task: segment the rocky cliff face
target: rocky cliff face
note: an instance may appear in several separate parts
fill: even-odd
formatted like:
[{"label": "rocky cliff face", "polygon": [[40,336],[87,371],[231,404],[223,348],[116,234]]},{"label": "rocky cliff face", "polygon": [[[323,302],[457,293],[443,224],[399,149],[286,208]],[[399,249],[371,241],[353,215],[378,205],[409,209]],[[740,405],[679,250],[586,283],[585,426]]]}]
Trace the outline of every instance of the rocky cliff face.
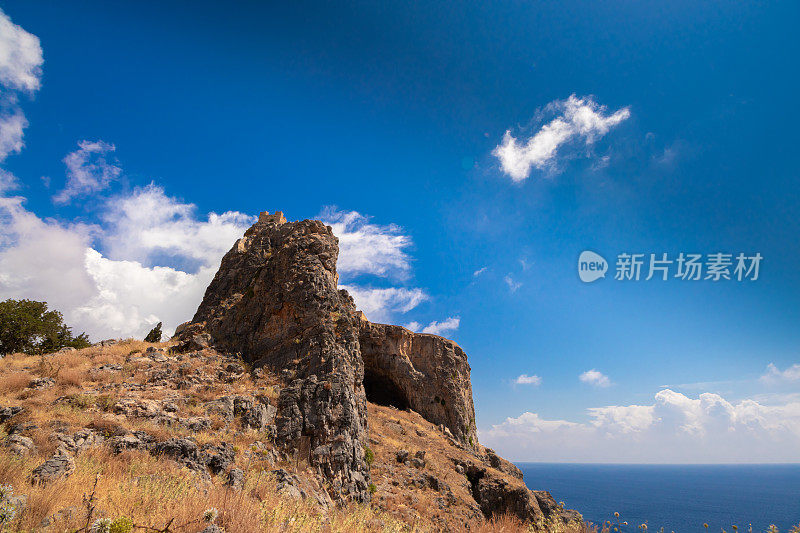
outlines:
[{"label": "rocky cliff face", "polygon": [[332,496],[360,501],[368,499],[369,471],[364,459],[365,436],[367,431],[366,400],[363,387],[363,367],[358,338],[358,323],[353,302],[347,293],[337,289],[336,263],[338,255],[338,242],[330,228],[317,221],[286,222],[282,215],[263,214],[223,258],[221,265],[189,327],[179,334],[184,338],[196,335],[199,329],[207,333],[218,350],[238,354],[255,366],[265,366],[278,373],[289,383],[278,398],[277,442],[300,455],[299,460],[308,462],[330,481]]},{"label": "rocky cliff face", "polygon": [[471,447],[478,446],[469,367],[466,354],[456,343],[435,335],[414,333],[400,326],[373,324],[362,318],[360,326],[360,346],[365,368],[364,383],[369,397],[374,403],[393,405],[401,409],[410,408],[451,434],[460,442]]}]

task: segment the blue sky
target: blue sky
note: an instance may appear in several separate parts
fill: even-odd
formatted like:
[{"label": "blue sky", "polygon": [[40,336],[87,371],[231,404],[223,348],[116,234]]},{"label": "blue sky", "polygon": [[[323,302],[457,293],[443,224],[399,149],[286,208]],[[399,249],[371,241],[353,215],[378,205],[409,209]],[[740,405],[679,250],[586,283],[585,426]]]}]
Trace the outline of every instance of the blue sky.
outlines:
[{"label": "blue sky", "polygon": [[[798,135],[796,2],[568,2],[418,3],[278,4],[244,3],[223,7],[209,3],[56,3],[5,1],[0,47],[1,116],[0,145],[0,296],[45,298],[94,338],[143,334],[155,318],[172,327],[190,317],[220,257],[260,210],[283,210],[289,219],[324,217],[343,239],[342,278],[370,317],[439,332],[456,340],[469,353],[481,440],[519,460],[687,462],[800,461],[800,246]],[[587,285],[577,279],[577,256],[584,250],[597,251],[613,264],[618,253],[759,253],[764,257],[757,281],[615,281],[612,275]],[[505,162],[525,163],[514,173],[499,156],[506,132],[517,141]]]}]

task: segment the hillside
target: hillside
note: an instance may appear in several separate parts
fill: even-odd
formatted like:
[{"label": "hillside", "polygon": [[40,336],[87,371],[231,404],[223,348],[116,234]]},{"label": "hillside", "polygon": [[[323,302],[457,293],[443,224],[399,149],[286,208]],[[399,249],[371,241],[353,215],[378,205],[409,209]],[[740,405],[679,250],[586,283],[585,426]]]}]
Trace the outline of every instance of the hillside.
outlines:
[{"label": "hillside", "polygon": [[171,342],[106,341],[84,350],[69,349],[40,357],[12,354],[0,360],[1,483],[12,486],[15,495],[6,494],[6,522],[12,529],[61,531],[89,527],[99,518],[128,517],[136,527],[153,531],[307,531],[449,531],[584,530],[579,513],[565,510],[546,492],[526,489],[519,469],[478,443],[467,356],[457,344],[441,337],[414,333],[402,327],[370,323],[336,282],[337,241],[330,228],[317,221],[287,222],[282,215],[263,214],[226,255],[193,320],[181,326]]}]

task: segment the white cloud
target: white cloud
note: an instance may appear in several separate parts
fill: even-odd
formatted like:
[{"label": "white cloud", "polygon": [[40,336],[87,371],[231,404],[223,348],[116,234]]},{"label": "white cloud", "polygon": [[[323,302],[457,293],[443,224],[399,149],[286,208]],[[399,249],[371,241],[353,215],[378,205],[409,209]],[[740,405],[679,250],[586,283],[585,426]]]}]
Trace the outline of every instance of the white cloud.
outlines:
[{"label": "white cloud", "polygon": [[441,322],[433,321],[426,326],[423,327],[420,323],[415,321],[408,324],[405,327],[410,330],[423,333],[440,335],[457,330],[460,324],[460,317],[450,317]]},{"label": "white cloud", "polygon": [[688,462],[711,463],[734,462],[800,462],[800,401],[795,400],[777,405],[764,405],[749,398],[733,404],[716,394],[702,393],[695,399],[665,388],[657,393],[651,405],[608,406],[588,409],[589,421],[545,420],[536,413],[526,412],[479,433],[482,442],[515,460],[528,461],[621,462]]},{"label": "white cloud", "polygon": [[405,279],[410,271],[410,257],[404,250],[412,245],[411,237],[402,233],[402,228],[393,224],[383,225],[369,223],[369,217],[355,211],[340,211],[328,206],[320,215],[321,219],[332,228],[339,241],[340,253],[336,268],[342,276],[349,277],[364,274],[369,274],[388,278]]},{"label": "white cloud", "polygon": [[532,375],[522,374],[515,379],[514,383],[521,385],[532,385],[537,386],[541,384],[542,380],[540,376],[536,375]]},{"label": "white cloud", "polygon": [[3,89],[0,93],[0,163],[10,154],[20,152],[24,145],[23,132],[28,123],[18,103],[20,93],[31,94],[39,89],[43,59],[42,50],[38,38],[12,22],[13,21],[0,9],[0,84]]},{"label": "white cloud", "polygon": [[43,62],[43,55],[38,37],[29,33],[19,26],[13,23],[9,17],[0,9],[0,83],[9,89],[32,92],[39,89],[41,76],[41,66]]},{"label": "white cloud", "polygon": [[[64,312],[66,322],[78,332],[85,331],[95,340],[111,337],[143,336],[158,321],[163,321],[167,334],[180,323],[191,318],[218,266],[221,257],[254,219],[241,213],[211,214],[204,220],[194,215],[194,205],[181,203],[165,195],[162,188],[151,186],[133,191],[129,196],[118,197],[103,206],[102,218],[106,221],[105,227],[65,223],[40,218],[25,208],[21,197],[0,196],[0,298],[29,298],[47,301],[50,307]],[[170,266],[149,265],[160,252],[172,253],[173,262],[192,261],[195,267],[191,272]],[[150,206],[158,206],[149,220],[131,221],[133,206],[145,209]],[[0,190],[9,190],[7,177],[0,173]],[[121,243],[131,243],[129,256]],[[170,234],[167,240],[157,237]],[[173,217],[161,216],[171,212]]]},{"label": "white cloud", "polygon": [[610,379],[605,375],[595,369],[592,369],[582,373],[579,377],[580,381],[599,387],[609,387],[611,383]]},{"label": "white cloud", "polygon": [[553,171],[557,168],[557,158],[559,151],[568,144],[573,142],[580,143],[584,147],[589,147],[598,139],[604,136],[612,128],[628,118],[630,114],[630,109],[626,107],[607,115],[607,107],[598,105],[591,97],[579,98],[572,94],[567,100],[551,102],[544,110],[556,114],[555,118],[546,123],[532,136],[525,141],[520,141],[512,135],[510,130],[506,132],[501,143],[491,153],[499,159],[503,172],[510,176],[514,182],[521,182],[529,177],[531,168]]},{"label": "white cloud", "polygon": [[777,368],[773,363],[769,363],[765,373],[761,376],[760,380],[767,383],[788,382],[793,382],[800,381],[800,364],[795,364],[786,368],[786,369],[782,371]]},{"label": "white cloud", "polygon": [[515,282],[511,276],[510,277],[510,274],[504,277],[504,281],[512,293],[516,292],[522,285],[522,283],[520,282]]},{"label": "white cloud", "polygon": [[67,203],[76,196],[91,194],[104,190],[114,181],[118,179],[121,173],[121,169],[113,158],[113,153],[116,149],[114,145],[101,141],[88,141],[84,140],[79,142],[79,149],[68,154],[64,159],[66,170],[67,179],[65,187],[60,193],[54,196],[54,202],[59,203]]},{"label": "white cloud", "polygon": [[473,272],[473,277],[477,277],[481,275],[485,272],[487,271],[488,267],[483,267]]},{"label": "white cloud", "polygon": [[106,204],[105,210],[101,216],[106,233],[103,250],[111,258],[133,260],[148,266],[161,264],[180,265],[183,269],[191,271],[203,266],[218,267],[220,258],[227,252],[248,227],[256,221],[255,217],[238,212],[210,213],[204,221],[196,216],[196,206],[167,196],[161,187],[151,184],[145,187],[137,188],[128,196],[111,198]]},{"label": "white cloud", "polygon": [[[340,211],[333,207],[326,207],[320,215],[320,219],[331,226],[338,239],[340,249],[337,266],[342,282],[339,287],[346,289],[354,298],[357,306],[372,321],[389,322],[398,314],[406,313],[429,298],[422,288],[401,286],[408,280],[411,269],[411,258],[406,251],[413,243],[411,237],[403,233],[402,227],[392,224],[382,225],[370,223],[370,217],[355,211]],[[359,276],[369,275],[397,282],[402,285],[384,288],[374,288],[363,282],[356,282]],[[425,327],[436,329],[437,322]],[[446,322],[441,324],[446,327],[451,324]]]},{"label": "white cloud", "polygon": [[429,298],[421,288],[403,288],[399,287],[381,288],[375,288],[352,285],[340,285],[340,288],[346,289],[353,297],[357,306],[366,316],[369,320],[377,322],[385,322],[395,313],[406,313]]},{"label": "white cloud", "polygon": [[24,146],[23,137],[23,130],[29,124],[20,109],[16,108],[10,111],[4,110],[0,111],[0,163],[9,155],[13,153],[19,153]]}]

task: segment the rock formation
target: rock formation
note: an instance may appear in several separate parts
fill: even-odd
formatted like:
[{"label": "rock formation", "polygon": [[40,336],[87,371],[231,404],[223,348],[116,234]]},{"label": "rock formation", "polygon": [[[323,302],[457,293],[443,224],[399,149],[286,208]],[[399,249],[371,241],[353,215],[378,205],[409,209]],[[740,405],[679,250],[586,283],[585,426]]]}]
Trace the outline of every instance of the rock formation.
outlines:
[{"label": "rock formation", "polygon": [[258,220],[223,258],[220,268],[207,290],[190,326],[181,331],[180,336],[192,343],[200,330],[210,336],[214,346],[221,351],[238,354],[255,366],[265,366],[281,374],[290,384],[279,394],[277,420],[277,441],[288,450],[296,450],[331,483],[333,496],[363,501],[368,499],[369,470],[364,459],[365,438],[367,429],[366,402],[363,385],[363,364],[358,343],[358,322],[352,297],[337,288],[338,241],[330,228],[318,221],[287,222],[281,214],[262,213]]},{"label": "rock formation", "polygon": [[432,423],[443,426],[459,441],[472,447],[478,445],[469,368],[466,355],[456,343],[435,335],[414,333],[400,326],[373,324],[362,318],[360,333],[360,346],[365,368],[364,384],[370,400],[376,403],[393,405],[401,409],[411,408]]},{"label": "rock formation", "polygon": [[[575,517],[557,506],[548,493],[529,491],[522,482],[520,469],[478,444],[469,368],[465,352],[454,342],[435,335],[415,333],[398,326],[369,323],[346,292],[337,288],[338,241],[331,228],[318,221],[287,222],[281,213],[271,215],[265,212],[224,257],[191,323],[180,326],[175,337],[177,352],[197,351],[212,347],[217,353],[236,354],[255,368],[266,367],[284,381],[277,400],[277,414],[273,405],[248,403],[239,416],[261,426],[274,417],[274,442],[285,454],[311,466],[325,481],[329,495],[339,501],[367,501],[376,489],[379,495],[391,490],[371,485],[368,443],[381,444],[382,440],[369,437],[367,402],[414,411],[431,424],[455,455],[449,455],[466,489],[469,511],[488,516],[510,513],[530,523],[545,520],[566,523]],[[418,481],[410,473],[412,485],[429,487],[444,494],[440,504],[443,509],[465,500],[454,497],[446,482],[425,473]],[[400,449],[396,462],[408,471],[427,468],[424,450],[411,457]],[[228,419],[237,413],[235,400],[223,398],[214,402],[230,412]],[[397,475],[396,468],[387,465],[385,475]],[[175,455],[172,447],[162,452]],[[396,422],[402,437],[407,434]]]}]

